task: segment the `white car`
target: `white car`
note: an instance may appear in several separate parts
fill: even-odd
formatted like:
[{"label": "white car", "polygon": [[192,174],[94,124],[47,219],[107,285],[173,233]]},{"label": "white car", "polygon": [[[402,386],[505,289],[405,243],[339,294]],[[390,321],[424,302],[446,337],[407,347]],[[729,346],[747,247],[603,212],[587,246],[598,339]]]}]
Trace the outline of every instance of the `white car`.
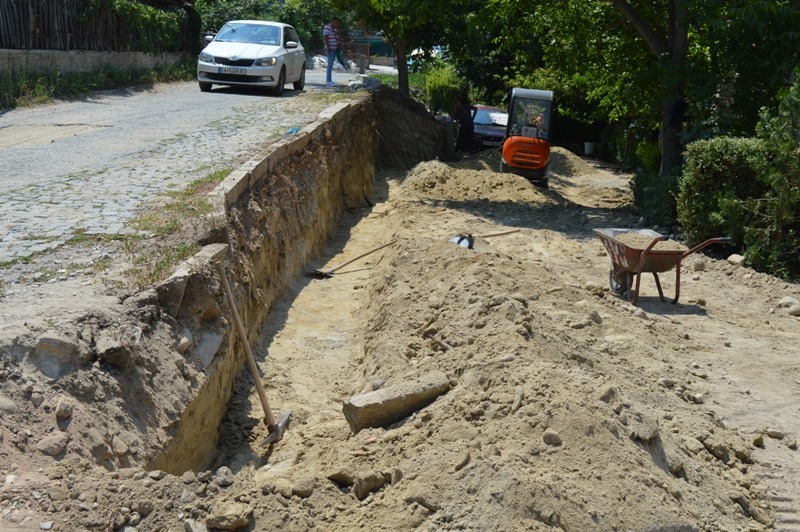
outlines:
[{"label": "white car", "polygon": [[282,95],[286,83],[291,82],[295,90],[302,90],[305,84],[305,74],[306,70],[305,53],[294,28],[286,24],[276,22],[249,20],[237,20],[226,23],[202,51],[199,56],[197,67],[197,77],[201,91],[210,91],[213,84],[226,85],[271,87],[276,95]]}]

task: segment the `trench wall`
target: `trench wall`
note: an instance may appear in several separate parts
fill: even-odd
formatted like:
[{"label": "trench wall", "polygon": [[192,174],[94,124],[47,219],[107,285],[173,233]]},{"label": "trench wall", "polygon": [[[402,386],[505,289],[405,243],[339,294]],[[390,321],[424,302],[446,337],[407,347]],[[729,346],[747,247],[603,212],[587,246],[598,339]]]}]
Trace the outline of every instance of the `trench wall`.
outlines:
[{"label": "trench wall", "polygon": [[[375,110],[373,99],[369,97],[355,102],[339,104],[321,113],[318,120],[302,129],[299,133],[270,146],[266,153],[252,159],[229,175],[215,192],[219,210],[224,212],[227,222],[222,252],[227,273],[243,323],[253,344],[272,303],[318,251],[334,230],[341,213],[345,208],[366,206],[373,189],[375,152]],[[148,467],[178,474],[190,469],[203,470],[215,453],[221,424],[236,380],[245,367],[243,347],[221,289],[217,272],[210,263],[216,251],[212,250],[199,259],[188,271],[179,272],[159,288],[163,305],[176,319],[179,326],[192,330],[197,345],[209,338],[219,338],[218,349],[204,370],[204,378],[193,399],[186,407],[169,443]],[[220,313],[212,310],[219,301]]]},{"label": "trench wall", "polygon": [[[352,102],[335,105],[320,114],[317,121],[279,142],[231,173],[214,192],[219,212],[226,217],[225,233],[158,288],[160,304],[176,321],[176,328],[191,330],[195,345],[192,363],[202,368],[204,377],[198,385],[193,399],[186,405],[177,425],[171,431],[171,439],[148,467],[178,474],[190,469],[197,471],[205,469],[215,453],[220,429],[236,381],[245,367],[245,354],[212,262],[222,256],[250,345],[254,344],[271,306],[331,236],[344,209],[370,206],[376,165],[409,168],[419,161],[436,158],[444,144],[438,123],[423,106],[384,88]],[[273,406],[277,417],[279,404]]]}]

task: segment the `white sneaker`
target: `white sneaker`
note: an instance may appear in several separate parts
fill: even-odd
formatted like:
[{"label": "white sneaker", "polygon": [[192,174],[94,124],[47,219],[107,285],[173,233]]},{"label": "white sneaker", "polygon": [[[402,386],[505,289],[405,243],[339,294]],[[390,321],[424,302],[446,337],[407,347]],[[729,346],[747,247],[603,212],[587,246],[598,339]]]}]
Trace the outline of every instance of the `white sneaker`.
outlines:
[{"label": "white sneaker", "polygon": [[336,86],[334,82],[330,81],[332,82],[327,82],[326,86],[329,87],[334,87]]}]

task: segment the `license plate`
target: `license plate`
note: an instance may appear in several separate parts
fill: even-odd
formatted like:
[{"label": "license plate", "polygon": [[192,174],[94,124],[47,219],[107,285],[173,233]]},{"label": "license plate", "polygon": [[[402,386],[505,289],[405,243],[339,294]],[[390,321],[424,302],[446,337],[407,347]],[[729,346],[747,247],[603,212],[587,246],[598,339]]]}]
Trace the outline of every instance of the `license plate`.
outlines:
[{"label": "license plate", "polygon": [[223,74],[235,74],[244,75],[248,72],[246,68],[224,67],[219,67],[218,73]]},{"label": "license plate", "polygon": [[502,145],[502,142],[500,141],[485,141],[482,143],[486,146],[489,146],[498,147]]}]

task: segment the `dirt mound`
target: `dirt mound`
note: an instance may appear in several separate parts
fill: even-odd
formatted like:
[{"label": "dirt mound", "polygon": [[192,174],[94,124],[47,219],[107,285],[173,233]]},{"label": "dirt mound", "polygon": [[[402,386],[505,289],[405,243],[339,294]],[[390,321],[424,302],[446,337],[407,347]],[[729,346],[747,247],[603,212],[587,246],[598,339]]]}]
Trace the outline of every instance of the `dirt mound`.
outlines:
[{"label": "dirt mound", "polygon": [[407,175],[404,187],[404,194],[411,194],[428,198],[453,202],[473,200],[489,202],[547,203],[551,201],[539,190],[535,188],[525,179],[512,174],[502,175],[488,168],[477,169],[468,167],[473,165],[453,165],[439,161],[429,161],[418,164]]},{"label": "dirt mound", "polygon": [[584,159],[563,148],[557,147],[552,147],[548,171],[564,177],[572,178],[597,173],[596,168],[592,166]]},{"label": "dirt mound", "polygon": [[[684,265],[684,304],[661,303],[649,276],[643,280],[638,308],[611,294],[606,286],[609,261],[593,227],[631,227],[636,219],[629,210],[628,176],[604,170],[563,150],[553,149],[551,190],[541,190],[518,176],[499,173],[496,151],[468,157],[458,163],[426,162],[406,172],[385,172],[376,184],[376,206],[347,213],[319,267],[335,265],[388,241],[396,243],[323,281],[298,279],[272,308],[256,351],[275,411],[293,410],[294,416],[285,439],[272,448],[260,447],[261,406],[247,373],[237,384],[212,470],[175,476],[112,465],[97,467],[97,456],[126,456],[158,445],[158,430],[135,441],[124,438],[142,432],[113,408],[146,412],[155,389],[169,389],[164,398],[181,399],[167,377],[189,386],[194,367],[161,368],[157,349],[145,357],[142,346],[126,349],[137,364],[142,394],[118,397],[94,368],[77,380],[35,381],[6,359],[0,377],[12,382],[0,396],[0,453],[5,482],[0,495],[3,528],[69,530],[199,530],[203,528],[266,530],[552,530],[763,530],[772,527],[769,500],[797,502],[796,428],[783,420],[796,416],[797,322],[778,301],[798,295],[796,287],[723,261],[697,257],[701,264]],[[409,383],[423,375],[445,374],[450,390],[405,418],[353,434],[341,406],[353,395]],[[69,408],[62,395],[88,401],[72,405],[71,416],[86,421],[70,442],[55,438]],[[473,250],[448,242],[454,233],[488,233],[511,228],[519,231],[498,238],[476,238]],[[669,272],[660,279],[666,294],[678,288]],[[129,308],[136,317],[151,310],[146,299]],[[71,452],[59,460],[39,449],[55,451],[63,444]],[[767,476],[769,464],[781,465],[781,478]],[[175,419],[154,423],[167,431]],[[179,341],[165,334],[165,345]]]}]

